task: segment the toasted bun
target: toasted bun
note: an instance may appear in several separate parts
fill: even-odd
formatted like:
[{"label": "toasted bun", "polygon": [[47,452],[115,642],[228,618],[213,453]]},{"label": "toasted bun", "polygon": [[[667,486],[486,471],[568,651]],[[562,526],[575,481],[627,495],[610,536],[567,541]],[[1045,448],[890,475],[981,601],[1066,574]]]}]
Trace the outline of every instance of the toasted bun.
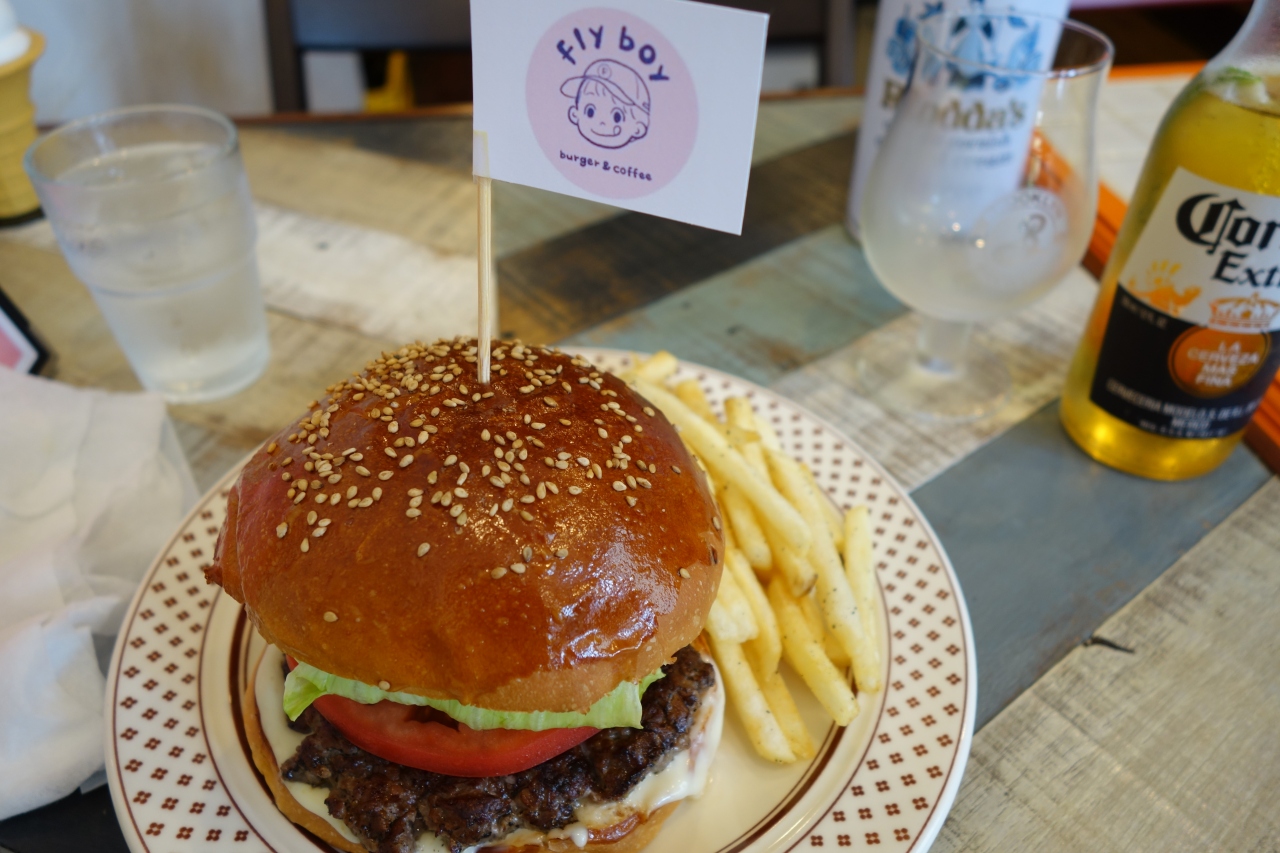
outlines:
[{"label": "toasted bun", "polygon": [[[305,807],[291,794],[281,779],[279,766],[262,726],[255,690],[257,666],[261,666],[261,657],[242,696],[241,703],[245,734],[254,763],[269,787],[277,807],[287,818],[335,848],[350,853],[367,853],[364,847],[347,839],[323,818]],[[632,816],[616,827],[592,831],[592,839],[581,849],[570,839],[545,839],[543,846],[529,846],[492,848],[482,847],[481,850],[500,850],[504,853],[604,853],[637,853],[650,843],[666,820],[679,805],[678,801],[663,806],[646,816]]]},{"label": "toasted bun", "polygon": [[327,672],[391,689],[503,710],[583,711],[623,681],[638,681],[698,636],[717,591],[724,547],[707,482],[668,421],[622,381],[564,353],[495,342],[492,383],[476,383],[472,341],[407,346],[372,363],[356,379],[338,384],[297,424],[284,429],[248,462],[230,496],[227,518],[208,577],[242,603],[261,634],[288,654]]}]

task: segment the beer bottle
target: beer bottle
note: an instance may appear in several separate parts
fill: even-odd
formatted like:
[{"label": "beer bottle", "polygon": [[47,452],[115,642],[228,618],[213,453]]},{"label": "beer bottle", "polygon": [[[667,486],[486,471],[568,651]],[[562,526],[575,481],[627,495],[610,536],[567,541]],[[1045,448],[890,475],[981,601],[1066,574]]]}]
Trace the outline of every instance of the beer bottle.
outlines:
[{"label": "beer bottle", "polygon": [[1244,26],[1231,43],[1186,86],[1164,116],[1102,278],[1099,295],[1070,368],[1061,406],[1061,419],[1068,433],[1090,456],[1121,471],[1173,481],[1206,473],[1221,463],[1236,445],[1280,364],[1280,0],[1256,0]]}]

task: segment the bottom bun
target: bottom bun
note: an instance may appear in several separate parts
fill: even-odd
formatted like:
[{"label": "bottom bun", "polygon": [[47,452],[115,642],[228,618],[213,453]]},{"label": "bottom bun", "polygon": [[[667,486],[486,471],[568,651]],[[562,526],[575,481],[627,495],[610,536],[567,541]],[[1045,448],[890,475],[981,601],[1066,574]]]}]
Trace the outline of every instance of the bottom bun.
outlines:
[{"label": "bottom bun", "polygon": [[[255,689],[258,668],[263,664],[261,656],[254,668],[241,701],[245,733],[255,765],[270,789],[277,807],[287,818],[334,848],[352,853],[368,853],[363,846],[343,836],[325,819],[301,804],[288,789],[281,778],[279,764],[263,730]],[[646,815],[634,815],[622,822],[634,824],[620,837],[613,838],[611,829],[591,830],[610,840],[589,841],[582,848],[569,838],[547,838],[539,845],[503,846],[478,846],[476,851],[508,853],[638,853],[652,841],[665,821],[680,806],[681,800],[663,806]]]}]

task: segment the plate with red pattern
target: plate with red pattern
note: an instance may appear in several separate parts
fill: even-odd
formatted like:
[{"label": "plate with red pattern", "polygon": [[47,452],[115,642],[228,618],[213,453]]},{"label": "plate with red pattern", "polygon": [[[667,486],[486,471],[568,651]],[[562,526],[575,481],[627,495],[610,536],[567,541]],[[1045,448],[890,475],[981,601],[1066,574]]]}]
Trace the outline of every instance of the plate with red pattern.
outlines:
[{"label": "plate with red pattern", "polygon": [[[859,694],[860,714],[846,729],[833,726],[801,682],[788,676],[800,710],[818,746],[815,759],[786,766],[770,765],[756,756],[734,712],[730,709],[708,789],[701,798],[685,803],[666,823],[649,849],[705,853],[781,853],[821,847],[871,847],[884,851],[923,853],[932,844],[956,795],[971,744],[976,706],[976,664],[969,618],[956,576],[934,532],[905,491],[849,437],[789,400],[729,374],[685,363],[676,378],[697,378],[717,411],[726,397],[748,395],[758,414],[772,423],[786,451],[810,467],[838,508],[867,504],[871,513],[875,568],[882,598],[880,631],[885,650],[884,690]],[[107,685],[107,775],[126,840],[135,853],[203,853],[270,850],[295,853],[327,847],[278,813],[249,755],[237,702],[263,644],[237,603],[202,578],[225,515],[227,491],[238,473],[235,469],[204,496],[151,567],[133,601],[113,654]],[[580,350],[601,369],[625,369],[633,356],[611,350]]]}]

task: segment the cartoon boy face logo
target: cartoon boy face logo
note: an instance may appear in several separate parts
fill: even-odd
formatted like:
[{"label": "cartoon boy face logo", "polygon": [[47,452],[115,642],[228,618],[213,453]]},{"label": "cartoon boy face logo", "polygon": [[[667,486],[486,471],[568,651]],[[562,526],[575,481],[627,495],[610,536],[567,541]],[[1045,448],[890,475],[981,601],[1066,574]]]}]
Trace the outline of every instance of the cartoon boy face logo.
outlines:
[{"label": "cartoon boy face logo", "polygon": [[568,110],[568,118],[584,139],[596,146],[611,149],[619,149],[647,135],[650,123],[650,94],[642,76],[624,64],[611,59],[593,61],[581,76],[570,78],[561,85],[560,93],[575,100]]}]

